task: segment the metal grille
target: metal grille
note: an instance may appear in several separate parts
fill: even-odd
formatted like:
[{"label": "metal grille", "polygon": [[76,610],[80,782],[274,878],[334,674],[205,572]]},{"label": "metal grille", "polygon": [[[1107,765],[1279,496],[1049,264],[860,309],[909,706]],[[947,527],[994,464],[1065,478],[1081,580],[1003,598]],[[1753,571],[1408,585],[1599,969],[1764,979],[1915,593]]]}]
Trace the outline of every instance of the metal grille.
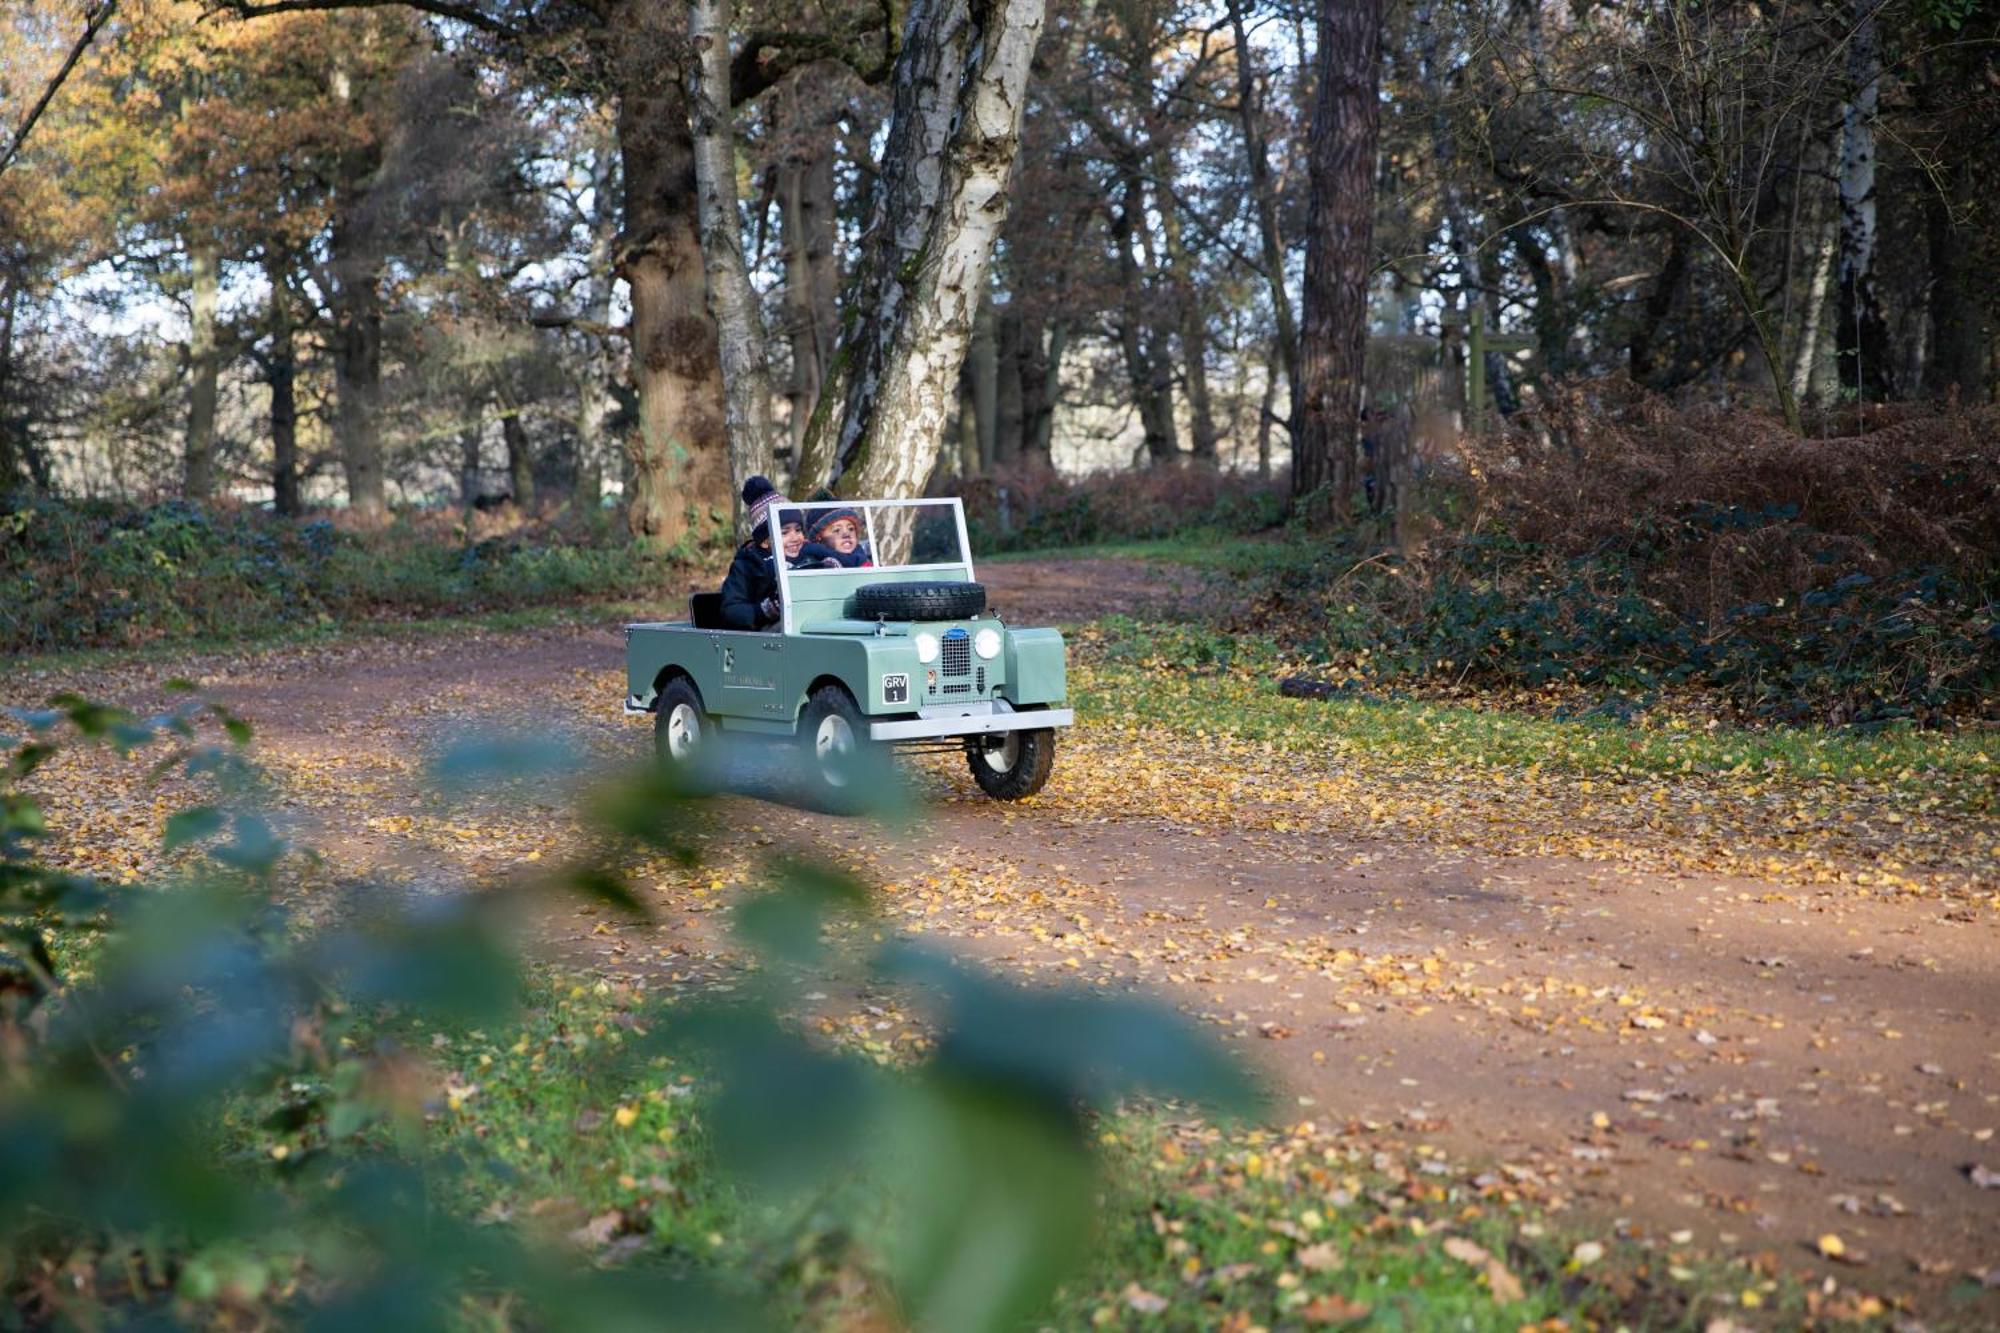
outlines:
[{"label": "metal grille", "polygon": [[943,688],[944,694],[962,694],[971,692],[973,687],[970,683],[947,684]]},{"label": "metal grille", "polygon": [[953,634],[949,634],[943,639],[941,649],[940,675],[946,677],[961,677],[970,674],[972,650],[969,637],[960,630]]},{"label": "metal grille", "polygon": [[986,670],[983,666],[977,669],[975,678],[976,686],[976,692],[983,694],[987,688],[986,683]]}]

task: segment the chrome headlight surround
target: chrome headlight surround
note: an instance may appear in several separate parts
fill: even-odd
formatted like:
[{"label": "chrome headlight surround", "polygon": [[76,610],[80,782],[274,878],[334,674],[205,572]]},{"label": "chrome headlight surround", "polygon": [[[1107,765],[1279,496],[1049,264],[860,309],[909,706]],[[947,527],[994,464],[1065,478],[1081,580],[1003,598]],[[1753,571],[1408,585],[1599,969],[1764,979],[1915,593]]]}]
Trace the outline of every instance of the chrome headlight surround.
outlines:
[{"label": "chrome headlight surround", "polygon": [[922,664],[930,664],[938,659],[940,652],[940,640],[934,635],[927,632],[919,632],[914,637],[914,645],[918,661]]},{"label": "chrome headlight surround", "polygon": [[981,659],[990,660],[998,656],[1002,647],[1002,640],[999,632],[991,628],[982,628],[974,637],[973,649]]}]

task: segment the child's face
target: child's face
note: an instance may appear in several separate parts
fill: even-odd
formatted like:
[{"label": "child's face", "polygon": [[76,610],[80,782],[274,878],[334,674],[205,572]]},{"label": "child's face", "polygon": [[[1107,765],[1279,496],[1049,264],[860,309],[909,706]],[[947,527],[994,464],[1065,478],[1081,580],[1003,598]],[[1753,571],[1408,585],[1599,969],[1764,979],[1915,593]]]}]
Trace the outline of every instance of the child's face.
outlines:
[{"label": "child's face", "polygon": [[824,532],[825,543],[834,550],[842,555],[852,553],[859,544],[860,536],[856,525],[851,519],[841,518],[828,525]]},{"label": "child's face", "polygon": [[787,559],[797,558],[805,543],[805,535],[802,527],[795,524],[787,524],[782,528],[781,537],[784,554]]}]

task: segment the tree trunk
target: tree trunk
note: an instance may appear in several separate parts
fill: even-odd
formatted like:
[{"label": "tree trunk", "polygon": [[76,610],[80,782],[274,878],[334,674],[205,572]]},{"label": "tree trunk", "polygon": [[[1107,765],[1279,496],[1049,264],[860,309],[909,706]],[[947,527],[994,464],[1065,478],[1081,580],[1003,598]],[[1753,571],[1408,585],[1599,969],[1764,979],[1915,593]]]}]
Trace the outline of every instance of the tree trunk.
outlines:
[{"label": "tree trunk", "polygon": [[1657,335],[1678,299],[1687,280],[1689,269],[1689,250],[1684,229],[1678,225],[1671,225],[1667,240],[1667,252],[1650,289],[1640,318],[1634,327],[1627,343],[1627,372],[1635,382],[1645,383],[1657,368]]},{"label": "tree trunk", "polygon": [[1875,124],[1879,97],[1881,55],[1876,16],[1881,0],[1852,0],[1855,24],[1848,46],[1849,101],[1844,109],[1840,183],[1842,229],[1839,269],[1839,320],[1836,330],[1837,358],[1842,385],[1865,400],[1880,400],[1890,396],[1892,367],[1888,332],[1876,283],[1877,213]]},{"label": "tree trunk", "polygon": [[350,511],[365,524],[377,524],[387,517],[380,433],[382,314],[378,287],[381,265],[372,230],[343,219],[332,231],[333,303],[333,353],[336,403],[334,436],[346,479]]},{"label": "tree trunk", "polygon": [[20,487],[22,461],[21,437],[24,432],[24,424],[18,417],[17,400],[13,386],[15,329],[20,289],[18,284],[9,274],[5,279],[5,300],[0,305],[0,500],[5,500]]},{"label": "tree trunk", "polygon": [[[593,512],[601,508],[611,423],[617,411],[615,359],[609,338],[597,332],[581,335],[585,340],[575,406],[576,466],[572,482],[572,505],[581,512]],[[617,225],[612,203],[618,185],[615,149],[610,133],[598,133],[592,139],[590,176],[593,194],[592,244],[582,309],[588,328],[602,329],[610,326]]]},{"label": "tree trunk", "polygon": [[271,290],[268,319],[271,347],[265,368],[270,394],[269,422],[272,450],[272,480],[274,508],[278,514],[291,518],[303,512],[297,451],[296,357],[290,292],[284,267],[274,259],[266,259],[266,274]]},{"label": "tree trunk", "polygon": [[989,291],[983,294],[975,314],[967,355],[979,474],[990,473],[998,461],[998,410],[999,370],[997,320]]},{"label": "tree trunk", "polygon": [[778,163],[778,195],[784,240],[784,310],[792,363],[790,433],[795,464],[801,453],[811,418],[831,369],[838,332],[839,261],[836,246],[836,201],[832,126],[822,123],[803,135],[812,146],[808,154],[788,154]]},{"label": "tree trunk", "polygon": [[708,303],[716,324],[726,405],[732,497],[749,477],[773,471],[777,444],[764,325],[758,296],[750,281],[743,253],[729,79],[731,9],[729,0],[688,0],[691,57],[687,65],[701,243],[707,278]]},{"label": "tree trunk", "polygon": [[845,409],[839,426],[838,485],[841,495],[903,497],[918,493],[955,411],[957,382],[995,239],[1005,216],[1031,60],[1044,17],[1044,0],[988,0],[974,9],[964,0],[913,0],[896,69],[894,106],[863,280],[867,283],[854,338],[841,357]]},{"label": "tree trunk", "polygon": [[1267,354],[1257,435],[1258,474],[1261,481],[1270,481],[1272,473],[1272,428],[1277,384],[1282,368],[1281,351],[1274,339]]},{"label": "tree trunk", "polygon": [[190,377],[189,406],[185,444],[183,494],[188,500],[205,501],[212,497],[216,484],[215,453],[219,364],[217,322],[219,295],[218,255],[212,241],[201,241],[190,245],[190,331],[188,361]]},{"label": "tree trunk", "polygon": [[477,509],[481,491],[480,484],[484,427],[482,421],[476,421],[459,431],[461,508],[468,516]]},{"label": "tree trunk", "polygon": [[[1155,192],[1156,209],[1160,216],[1164,251],[1173,292],[1184,380],[1190,415],[1192,460],[1210,468],[1218,465],[1218,432],[1206,373],[1207,327],[1191,256],[1184,243],[1178,208],[1169,190]],[[1156,155],[1155,170],[1158,180],[1174,180],[1172,156],[1164,151]]]},{"label": "tree trunk", "polygon": [[1023,394],[1023,430],[1021,462],[1028,471],[1046,471],[1052,468],[1052,435],[1054,414],[1061,391],[1060,368],[1068,337],[1067,323],[1058,318],[1048,325],[1045,336],[1039,323],[1025,325],[1021,371]]},{"label": "tree trunk", "polygon": [[[1254,53],[1248,44],[1243,15],[1250,0],[1230,0],[1229,11],[1235,46],[1238,115],[1244,137],[1251,192],[1256,206],[1265,283],[1272,305],[1278,353],[1292,397],[1296,399],[1300,382],[1299,339],[1285,277],[1285,250],[1279,223],[1277,187],[1271,171],[1260,102],[1257,92]],[[1296,401],[1286,417],[1295,419]]]},{"label": "tree trunk", "polygon": [[1024,359],[1023,349],[1025,332],[1019,301],[1014,299],[999,313],[998,326],[997,384],[995,425],[995,461],[1004,468],[1013,468],[1019,464],[1023,450],[1025,420]]},{"label": "tree trunk", "polygon": [[532,514],[536,511],[537,501],[531,442],[518,406],[503,401],[501,415],[502,436],[505,444],[510,496],[516,508],[524,514]]},{"label": "tree trunk", "polygon": [[1112,237],[1117,256],[1121,290],[1120,343],[1142,430],[1142,456],[1154,465],[1172,463],[1178,454],[1170,390],[1171,380],[1155,362],[1154,349],[1148,336],[1150,321],[1140,262],[1134,247],[1136,229],[1144,225],[1144,182],[1135,167],[1122,170],[1122,202],[1112,218]]},{"label": "tree trunk", "polygon": [[1310,196],[1292,488],[1295,504],[1302,504],[1309,521],[1326,522],[1346,515],[1357,472],[1356,441],[1362,400],[1379,108],[1379,49],[1384,0],[1321,0],[1316,61],[1318,83],[1309,148]]},{"label": "tree trunk", "polygon": [[1822,324],[1828,303],[1835,253],[1838,247],[1840,219],[1837,213],[1829,211],[1822,225],[1817,229],[1812,270],[1809,277],[1800,333],[1794,352],[1790,376],[1792,397],[1801,404],[1812,401],[1814,394],[1814,371],[1822,338]]},{"label": "tree trunk", "polygon": [[1926,377],[1929,394],[1941,398],[1956,395],[1973,402],[1984,401],[1986,336],[1978,302],[1972,298],[1974,266],[1967,262],[1967,228],[1955,214],[1955,205],[1963,208],[1966,174],[1962,161],[1944,166],[1945,178],[1925,194],[1924,203],[1929,263],[1928,311],[1931,355]]},{"label": "tree trunk", "polygon": [[634,480],[628,494],[627,522],[635,537],[658,549],[706,540],[727,529],[732,508],[727,424],[716,326],[709,312],[700,240],[693,140],[684,89],[679,79],[658,77],[661,66],[677,60],[678,37],[666,8],[632,7],[612,60],[621,77],[616,118],[624,187],[624,222],[617,267],[630,289],[631,374],[637,391],[637,430],[627,446]]}]

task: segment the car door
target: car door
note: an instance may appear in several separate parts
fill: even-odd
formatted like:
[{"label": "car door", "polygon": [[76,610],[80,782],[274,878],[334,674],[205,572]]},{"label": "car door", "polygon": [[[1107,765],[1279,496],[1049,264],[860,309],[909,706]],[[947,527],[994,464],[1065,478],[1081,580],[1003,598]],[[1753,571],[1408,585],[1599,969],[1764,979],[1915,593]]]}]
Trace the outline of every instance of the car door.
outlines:
[{"label": "car door", "polygon": [[770,720],[785,711],[781,703],[787,638],[779,632],[745,632],[723,631],[715,635],[719,655],[720,697],[715,711],[730,716]]}]

